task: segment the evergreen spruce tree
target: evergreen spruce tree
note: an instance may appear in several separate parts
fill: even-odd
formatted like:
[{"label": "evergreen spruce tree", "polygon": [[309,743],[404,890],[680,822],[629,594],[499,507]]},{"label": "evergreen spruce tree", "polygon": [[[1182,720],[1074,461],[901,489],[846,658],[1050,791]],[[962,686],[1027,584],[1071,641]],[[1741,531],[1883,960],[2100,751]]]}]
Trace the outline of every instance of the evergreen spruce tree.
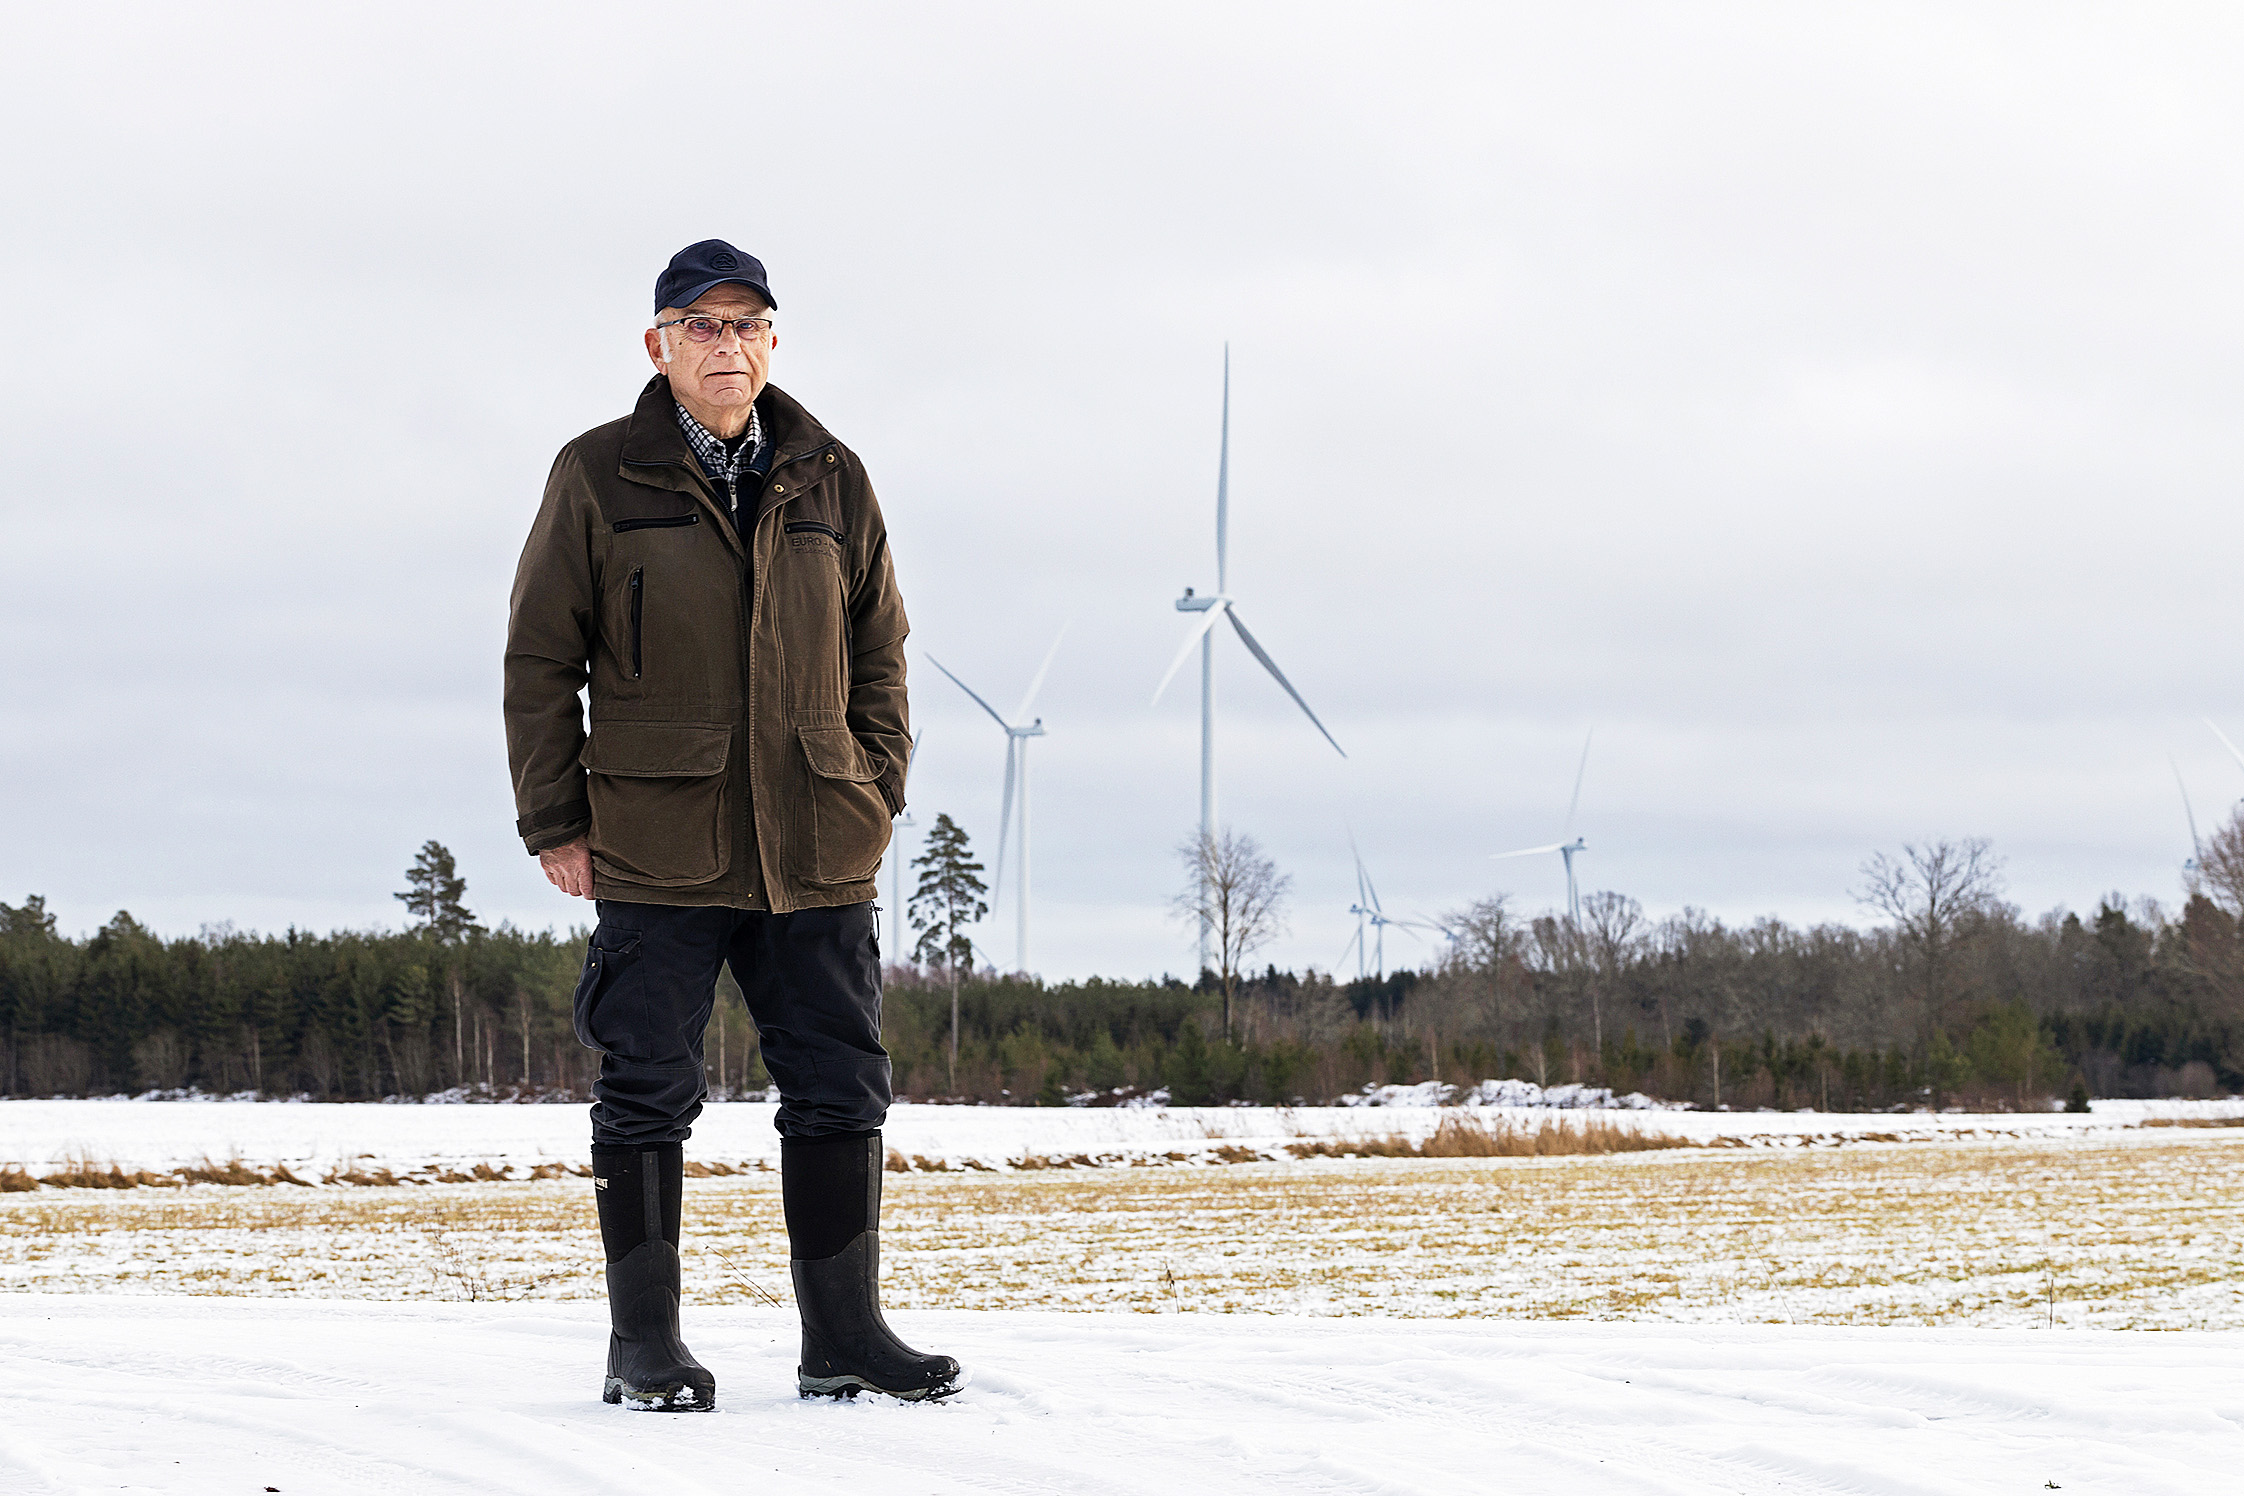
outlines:
[{"label": "evergreen spruce tree", "polygon": [[920,934],[913,959],[928,963],[940,962],[946,967],[951,993],[951,1027],[948,1062],[951,1087],[955,1089],[959,1031],[958,967],[963,958],[971,968],[972,944],[964,929],[987,915],[988,907],[982,896],[988,891],[979,876],[984,866],[972,858],[968,835],[946,814],[938,814],[922,855],[911,864],[921,872],[917,887],[909,902],[908,919]]}]

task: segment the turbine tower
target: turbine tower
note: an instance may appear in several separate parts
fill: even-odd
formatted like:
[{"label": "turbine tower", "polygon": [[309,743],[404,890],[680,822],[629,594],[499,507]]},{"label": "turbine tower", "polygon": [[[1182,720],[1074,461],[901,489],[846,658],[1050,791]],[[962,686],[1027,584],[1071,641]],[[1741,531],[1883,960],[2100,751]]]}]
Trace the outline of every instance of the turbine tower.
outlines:
[{"label": "turbine tower", "polygon": [[1585,735],[1585,743],[1577,773],[1577,778],[1559,843],[1523,849],[1492,855],[1492,860],[1559,852],[1564,860],[1567,889],[1568,915],[1570,923],[1578,927],[1580,910],[1574,862],[1576,854],[1586,851],[1586,841],[1578,836],[1568,840],[1572,833],[1593,732],[1589,733]]},{"label": "turbine tower", "polygon": [[2169,758],[2170,766],[2173,770],[2183,803],[2192,841],[2192,856],[2183,864],[2185,874],[2193,877],[2201,863],[2201,842],[2194,818],[2194,811],[2176,761],[2170,753]]},{"label": "turbine tower", "polygon": [[[892,820],[891,852],[894,914],[900,937],[907,924],[906,906],[902,892],[902,882],[905,860],[902,855],[901,830],[916,827],[916,821],[908,808]],[[907,753],[906,783],[908,792],[909,778],[924,729],[913,733]]]},{"label": "turbine tower", "polygon": [[[1228,488],[1229,344],[1224,345],[1223,399],[1216,511],[1217,590],[1213,595],[1199,595],[1189,586],[1175,604],[1176,610],[1202,614],[1152,695],[1155,704],[1196,646],[1200,649],[1201,674],[1200,837],[1203,845],[1217,835],[1216,749],[1214,628],[1218,621],[1227,617],[1240,640],[1343,758],[1345,752],[1240,619],[1233,596],[1228,591]],[[1201,967],[1208,967],[1210,930],[1203,919],[1200,934]]]},{"label": "turbine tower", "polygon": [[1000,831],[992,882],[993,904],[1002,898],[1006,851],[1017,798],[1020,831],[1016,879],[1017,969],[1025,974],[1030,971],[1030,804],[1028,762],[1029,739],[1046,735],[1040,717],[1017,726],[1019,719],[1027,718],[1067,630],[1063,624],[1014,714],[1015,722],[1009,722],[931,654],[929,661],[989,714],[1008,735]]}]

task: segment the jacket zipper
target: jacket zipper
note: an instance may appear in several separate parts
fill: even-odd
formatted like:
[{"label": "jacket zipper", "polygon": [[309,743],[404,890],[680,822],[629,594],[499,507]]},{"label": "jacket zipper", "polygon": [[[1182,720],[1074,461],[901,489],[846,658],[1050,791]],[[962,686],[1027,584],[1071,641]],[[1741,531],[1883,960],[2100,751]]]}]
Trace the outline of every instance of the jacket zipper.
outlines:
[{"label": "jacket zipper", "polygon": [[643,658],[643,598],[644,594],[643,569],[633,568],[629,582],[629,608],[631,635],[631,675],[634,680],[641,678]]},{"label": "jacket zipper", "polygon": [[[777,464],[764,475],[754,514],[745,515],[746,531],[738,536],[741,543],[741,564],[745,584],[738,595],[742,622],[741,637],[749,783],[754,781],[757,757],[757,725],[753,670],[754,630],[758,620],[763,571],[754,564],[754,536],[763,515],[762,493],[778,490],[772,479],[799,462],[830,452],[834,444],[830,442],[784,464]],[[754,796],[742,795],[742,822],[747,842],[755,847],[758,861],[751,892],[762,892],[765,910],[776,912],[777,896],[769,880],[763,876],[771,849],[766,838],[758,834]]]},{"label": "jacket zipper", "polygon": [[[753,785],[756,768],[756,723],[753,670],[754,630],[756,619],[756,590],[760,585],[760,570],[754,566],[754,520],[750,520],[747,533],[741,536],[741,587],[736,590],[736,615],[740,621],[741,662],[748,784]],[[776,912],[771,886],[764,874],[770,851],[756,824],[756,800],[751,793],[739,794],[742,846],[754,850],[755,867],[743,870],[748,878],[748,895],[763,894],[765,911]]]}]

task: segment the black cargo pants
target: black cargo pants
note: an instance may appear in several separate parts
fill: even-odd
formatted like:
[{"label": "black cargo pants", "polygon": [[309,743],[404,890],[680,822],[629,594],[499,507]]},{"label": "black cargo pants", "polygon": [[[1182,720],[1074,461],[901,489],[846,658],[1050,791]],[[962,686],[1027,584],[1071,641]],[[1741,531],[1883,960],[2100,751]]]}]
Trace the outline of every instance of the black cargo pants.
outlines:
[{"label": "black cargo pants", "polygon": [[602,1055],[591,1114],[595,1147],[642,1147],[686,1140],[705,1100],[704,1034],[712,1014],[720,965],[729,961],[759,1034],[763,1060],[782,1098],[774,1124],[785,1138],[869,1133],[882,1127],[891,1095],[891,1062],[880,1042],[880,965],[872,903],[773,914],[718,907],[678,907],[602,900],[573,1005],[578,1039]]}]

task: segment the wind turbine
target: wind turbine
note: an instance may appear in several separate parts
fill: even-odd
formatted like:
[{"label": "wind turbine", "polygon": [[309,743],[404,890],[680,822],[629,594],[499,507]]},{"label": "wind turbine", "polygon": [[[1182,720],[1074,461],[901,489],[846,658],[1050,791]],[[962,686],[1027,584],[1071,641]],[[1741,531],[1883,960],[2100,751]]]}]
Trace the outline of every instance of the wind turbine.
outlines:
[{"label": "wind turbine", "polygon": [[[1202,613],[1202,619],[1192,629],[1153,694],[1152,701],[1156,702],[1197,645],[1201,661],[1201,742],[1200,835],[1203,846],[1216,835],[1215,682],[1214,628],[1218,621],[1227,617],[1240,640],[1343,758],[1347,755],[1242,621],[1228,587],[1227,551],[1228,507],[1229,344],[1224,345],[1223,399],[1216,513],[1217,591],[1203,596],[1188,587],[1174,605],[1178,611]],[[1200,958],[1203,969],[1208,965],[1210,930],[1204,919],[1200,931]]]},{"label": "wind turbine", "polygon": [[1015,722],[1010,722],[930,654],[929,661],[989,714],[1008,735],[1000,833],[992,882],[993,902],[1002,897],[1006,850],[1017,797],[1020,827],[1016,903],[1018,971],[1029,972],[1030,810],[1028,763],[1028,740],[1045,734],[1040,717],[1018,726],[1018,719],[1027,718],[1068,627],[1064,624],[1050,647],[1014,714]]},{"label": "wind turbine", "polygon": [[[1350,947],[1357,953],[1359,981],[1364,977],[1364,961],[1367,954],[1375,953],[1374,972],[1384,978],[1384,929],[1390,924],[1407,930],[1417,927],[1415,922],[1397,919],[1384,915],[1374,884],[1350,835],[1351,850],[1355,863],[1358,886],[1357,902],[1350,906],[1349,912],[1357,917],[1359,927]],[[1373,932],[1371,945],[1367,947],[1365,933],[1367,924]],[[1344,948],[1342,959],[1346,959],[1347,952]]]},{"label": "wind turbine", "polygon": [[1577,773],[1577,777],[1562,833],[1562,842],[1492,855],[1492,860],[1559,852],[1564,860],[1566,877],[1569,921],[1578,927],[1580,910],[1574,862],[1576,854],[1586,851],[1586,841],[1581,837],[1565,840],[1572,832],[1593,732],[1585,735],[1585,743]]}]

